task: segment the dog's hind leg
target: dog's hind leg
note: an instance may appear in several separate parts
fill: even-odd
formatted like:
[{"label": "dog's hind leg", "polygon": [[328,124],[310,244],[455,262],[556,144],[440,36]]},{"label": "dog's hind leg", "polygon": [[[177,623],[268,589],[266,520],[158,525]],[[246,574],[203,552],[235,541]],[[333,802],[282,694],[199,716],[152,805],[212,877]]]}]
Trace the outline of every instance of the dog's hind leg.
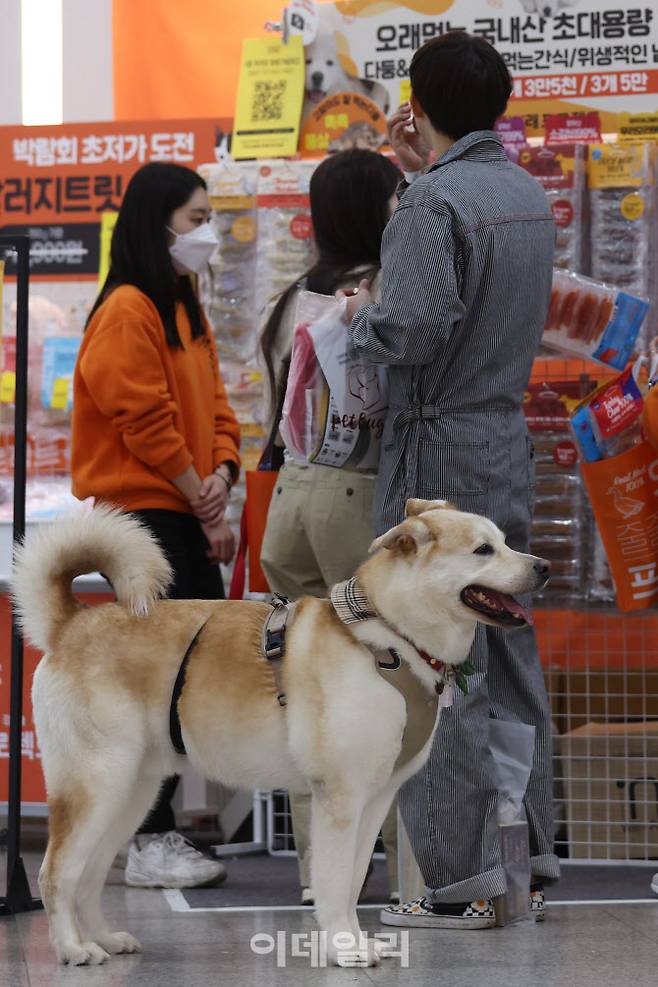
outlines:
[{"label": "dog's hind leg", "polygon": [[75,965],[100,964],[110,957],[108,953],[94,942],[82,940],[76,918],[75,903],[77,887],[90,857],[104,833],[107,815],[112,811],[112,795],[79,783],[76,789],[49,794],[49,840],[47,850],[39,875],[39,885],[43,902],[48,916],[51,940],[60,962]]},{"label": "dog's hind leg", "polygon": [[[96,853],[103,854],[103,843],[113,822],[121,819],[130,805],[138,769],[119,758],[110,759],[105,752],[87,760],[84,766],[84,778],[80,778],[75,789],[64,783],[53,785],[52,774],[49,787],[49,844],[39,876],[39,885],[49,921],[51,939],[60,962],[78,965],[103,963],[108,957],[108,951],[93,939],[81,936],[79,921],[85,910],[80,908],[79,902],[92,902],[95,896],[86,886],[86,879],[91,878],[93,888],[101,888],[111,859],[101,876],[101,862]],[[153,798],[157,789],[157,781],[148,794],[149,799]],[[144,815],[150,805],[147,801]]]},{"label": "dog's hind leg", "polygon": [[350,911],[353,866],[355,861],[363,801],[342,792],[330,793],[324,785],[321,789],[313,787],[311,838],[311,856],[312,886],[316,907],[316,915],[322,931],[326,933],[328,959],[336,965],[367,966],[376,965],[378,959],[374,950],[362,950],[359,938],[355,940]]},{"label": "dog's hind leg", "polygon": [[135,832],[154,803],[161,780],[160,776],[149,776],[141,771],[136,777],[128,796],[107,821],[106,829],[93,855],[89,860],[80,881],[76,898],[76,910],[83,939],[95,942],[109,954],[141,952],[140,942],[128,932],[112,932],[101,909],[101,896],[108,872],[119,849]]}]

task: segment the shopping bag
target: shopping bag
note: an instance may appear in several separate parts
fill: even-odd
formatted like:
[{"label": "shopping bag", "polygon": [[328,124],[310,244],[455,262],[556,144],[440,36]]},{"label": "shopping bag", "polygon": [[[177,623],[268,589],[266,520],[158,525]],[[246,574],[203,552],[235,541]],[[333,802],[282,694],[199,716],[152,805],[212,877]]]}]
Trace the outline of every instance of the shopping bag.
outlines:
[{"label": "shopping bag", "polygon": [[255,593],[270,593],[270,588],[260,565],[260,555],[272,493],[284,460],[284,449],[277,444],[281,411],[283,400],[282,394],[275,412],[269,436],[256,470],[247,471],[245,475],[246,496],[240,522],[240,538],[235,560],[229,594],[229,599],[243,599],[246,580],[247,561],[249,574],[249,591]]},{"label": "shopping bag", "polygon": [[606,551],[611,572],[616,586],[617,603],[621,611],[634,611],[655,605],[658,599],[658,452],[646,439],[620,455],[590,463],[581,463],[581,468],[598,528]]},{"label": "shopping bag", "polygon": [[240,522],[240,538],[234,565],[229,594],[229,599],[243,599],[246,581],[247,561],[249,577],[248,583],[250,592],[259,593],[269,593],[270,589],[260,564],[260,557],[271,497],[278,475],[278,470],[268,469],[260,469],[253,471],[247,471],[245,475],[246,489],[246,496]]},{"label": "shopping bag", "polygon": [[282,413],[281,434],[292,457],[303,465],[311,463],[374,473],[378,468],[380,446],[388,400],[388,379],[385,367],[371,362],[352,346],[343,316],[345,302],[302,291],[298,306],[289,373]]}]

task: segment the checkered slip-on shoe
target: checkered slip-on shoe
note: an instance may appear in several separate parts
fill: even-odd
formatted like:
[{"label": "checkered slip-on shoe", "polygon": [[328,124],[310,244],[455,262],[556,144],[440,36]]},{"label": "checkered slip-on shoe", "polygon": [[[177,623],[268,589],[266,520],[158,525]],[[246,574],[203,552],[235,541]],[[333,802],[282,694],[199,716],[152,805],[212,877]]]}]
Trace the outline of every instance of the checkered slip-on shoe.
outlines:
[{"label": "checkered slip-on shoe", "polygon": [[380,912],[380,919],[383,924],[391,926],[406,927],[456,929],[470,930],[492,928],[495,924],[495,915],[492,901],[488,899],[466,903],[447,903],[433,904],[423,897],[395,906],[390,904]]},{"label": "checkered slip-on shoe", "polygon": [[535,883],[530,885],[530,909],[531,917],[537,922],[544,921],[546,916],[545,909],[545,894],[542,884]]}]

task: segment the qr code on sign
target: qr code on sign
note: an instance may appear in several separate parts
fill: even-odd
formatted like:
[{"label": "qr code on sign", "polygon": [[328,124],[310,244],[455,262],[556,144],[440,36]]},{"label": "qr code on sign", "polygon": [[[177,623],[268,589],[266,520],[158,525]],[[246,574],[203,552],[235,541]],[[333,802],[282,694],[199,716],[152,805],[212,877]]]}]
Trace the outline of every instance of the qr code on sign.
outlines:
[{"label": "qr code on sign", "polygon": [[286,80],[280,80],[275,82],[264,80],[255,81],[255,87],[252,108],[252,118],[255,122],[276,120],[282,115],[284,107],[283,102],[286,89]]}]

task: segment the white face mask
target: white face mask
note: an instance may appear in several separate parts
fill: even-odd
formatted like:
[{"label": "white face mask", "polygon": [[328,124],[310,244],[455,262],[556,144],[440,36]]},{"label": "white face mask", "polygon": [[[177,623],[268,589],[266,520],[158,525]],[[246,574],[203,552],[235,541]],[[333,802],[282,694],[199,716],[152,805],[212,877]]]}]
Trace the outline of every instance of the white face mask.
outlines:
[{"label": "white face mask", "polygon": [[207,222],[187,233],[183,234],[177,234],[169,227],[165,227],[177,238],[169,248],[176,272],[180,274],[200,273],[209,261],[219,242],[209,223]]}]

